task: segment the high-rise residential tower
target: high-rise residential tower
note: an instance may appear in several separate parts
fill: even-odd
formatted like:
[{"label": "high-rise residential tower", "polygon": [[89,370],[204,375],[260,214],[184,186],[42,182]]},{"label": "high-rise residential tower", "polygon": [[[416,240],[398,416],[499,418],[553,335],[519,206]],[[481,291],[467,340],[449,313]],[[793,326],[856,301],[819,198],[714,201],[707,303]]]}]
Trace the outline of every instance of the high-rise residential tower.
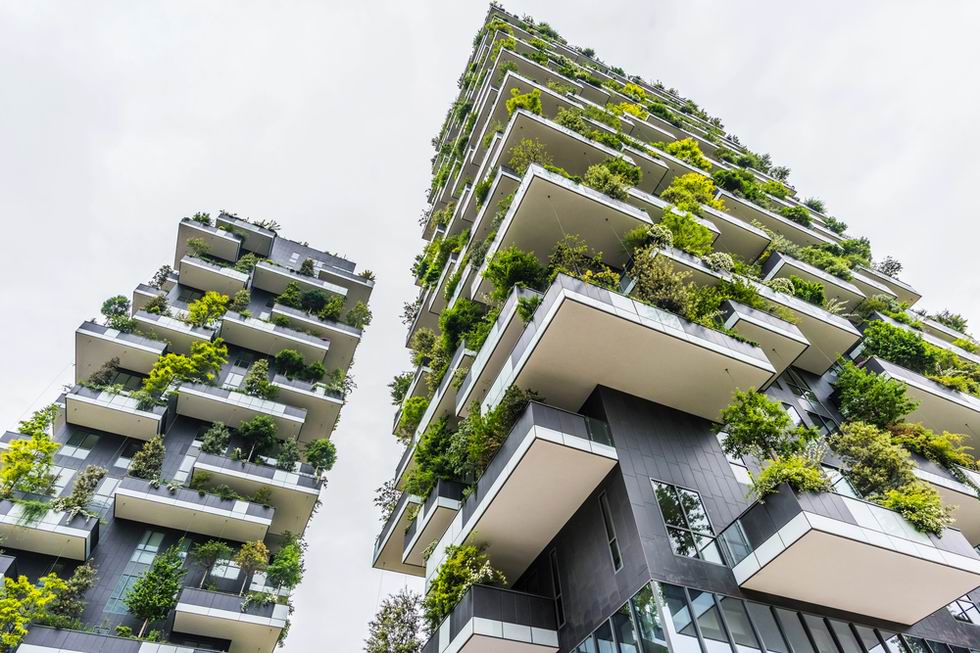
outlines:
[{"label": "high-rise residential tower", "polygon": [[694,102],[669,89],[600,62],[591,49],[570,46],[550,25],[511,15],[494,4],[475,39],[456,100],[437,139],[423,248],[413,271],[421,294],[405,311],[415,370],[394,379],[395,435],[407,445],[387,491],[389,510],[374,549],[374,567],[424,578],[423,607],[430,629],[423,653],[758,653],[963,653],[980,648],[980,555],[980,474],[971,447],[980,447],[980,355],[959,314],[916,311],[920,294],[896,276],[902,267],[892,258],[873,259],[871,243],[790,185],[789,170],[750,150]]},{"label": "high-rise residential tower", "polygon": [[318,504],[324,474],[334,464],[335,450],[329,439],[353,381],[347,374],[370,314],[367,304],[374,284],[370,271],[356,273],[353,261],[280,236],[275,222],[246,220],[224,212],[214,218],[202,213],[179,221],[173,265],[163,265],[150,282],[137,285],[131,296],[110,297],[102,306],[103,319],[82,322],[75,333],[75,381],[55,402],[3,436],[0,475],[0,535],[7,588],[3,604],[3,650],[15,650],[24,624],[29,629],[18,650],[24,653],[183,653],[213,651],[272,653],[289,625],[290,591],[302,580],[303,534]]}]

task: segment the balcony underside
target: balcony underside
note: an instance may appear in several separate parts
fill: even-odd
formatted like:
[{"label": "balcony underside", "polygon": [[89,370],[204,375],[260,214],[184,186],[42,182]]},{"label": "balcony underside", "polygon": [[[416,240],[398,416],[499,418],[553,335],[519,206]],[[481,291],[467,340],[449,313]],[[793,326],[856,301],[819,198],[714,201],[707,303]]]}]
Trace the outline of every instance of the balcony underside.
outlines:
[{"label": "balcony underside", "polygon": [[116,490],[114,513],[115,517],[158,526],[241,542],[263,540],[269,531],[270,519],[249,515],[242,510],[242,501],[232,500],[222,501],[223,507],[210,506],[152,491],[146,492],[121,486]]},{"label": "balcony underside", "polygon": [[305,276],[271,263],[260,263],[254,267],[252,283],[253,287],[277,295],[281,294],[290,283],[295,283],[299,286],[301,291],[320,291],[328,295],[337,295],[346,298],[347,289],[337,285],[311,276]]},{"label": "balcony underside", "polygon": [[339,417],[344,401],[338,397],[326,393],[322,388],[318,387],[309,390],[274,380],[273,385],[278,389],[277,398],[289,405],[301,408],[306,410],[306,416],[299,433],[298,438],[301,443],[310,442],[317,439],[329,437],[332,433]]},{"label": "balcony underside", "polygon": [[180,386],[176,413],[209,422],[220,421],[232,428],[237,428],[242,422],[261,414],[269,416],[276,422],[278,430],[277,435],[280,439],[293,439],[298,436],[305,418],[289,413],[285,405],[270,401],[263,400],[236,392],[223,391],[198,384],[185,383]]},{"label": "balcony underside", "polygon": [[954,524],[972,546],[980,545],[980,499],[972,488],[961,483],[935,483],[932,479],[926,478],[925,480],[930,483],[940,496],[944,505],[951,507],[953,511]]},{"label": "balcony underside", "polygon": [[185,600],[183,593],[174,611],[173,630],[177,632],[231,641],[229,653],[271,653],[275,650],[281,632],[286,625],[286,619],[283,610],[289,610],[286,606],[275,606],[279,612],[270,617],[252,615],[231,607],[217,607],[193,604]]},{"label": "balcony underside", "polygon": [[782,254],[774,253],[766,263],[764,267],[764,277],[766,281],[775,278],[789,279],[792,275],[810,283],[818,283],[822,285],[827,299],[833,299],[842,303],[852,310],[865,299],[864,294],[853,284],[816,268],[803,262],[795,260]]},{"label": "balcony underside", "polygon": [[475,198],[471,199],[462,214],[463,220],[474,222],[471,232],[471,243],[478,243],[486,237],[490,230],[500,201],[517,190],[522,180],[512,172],[504,168],[500,168],[492,183],[484,202],[480,207],[476,206]]},{"label": "balcony underside", "polygon": [[189,250],[186,242],[191,239],[201,239],[208,246],[208,255],[232,262],[237,260],[241,251],[241,241],[229,232],[211,227],[189,220],[179,222],[175,252],[174,267],[179,267],[181,261]]},{"label": "balcony underside", "polygon": [[811,345],[796,326],[779,318],[726,299],[721,308],[726,315],[725,327],[733,330],[743,337],[758,343],[775,369],[777,376],[796,361]]},{"label": "balcony underside", "polygon": [[257,318],[245,318],[237,314],[229,313],[223,318],[220,334],[228,343],[272,356],[285,349],[291,349],[301,354],[305,363],[323,362],[329,350],[330,344],[327,340],[314,339],[306,334],[258,320]]},{"label": "balcony underside", "polygon": [[65,524],[65,513],[50,511],[35,521],[25,521],[20,506],[5,500],[0,505],[5,512],[0,517],[0,535],[5,549],[14,549],[52,556],[82,561],[88,559],[97,541],[98,523],[91,523],[97,520],[79,515],[69,522]]},{"label": "balcony underside", "polygon": [[810,229],[725,191],[720,191],[720,197],[725,205],[727,212],[750,224],[757,221],[764,226],[782,235],[799,246],[818,245],[832,241],[828,238],[823,236]]},{"label": "balcony underside", "polygon": [[143,440],[149,440],[161,432],[164,415],[147,411],[137,410],[131,406],[132,400],[122,395],[110,395],[104,392],[97,395],[101,398],[83,396],[74,392],[66,394],[66,419],[68,423]]},{"label": "balcony underside", "polygon": [[291,327],[298,330],[309,331],[329,341],[329,346],[324,363],[326,369],[347,369],[353,361],[355,351],[360,341],[360,331],[347,326],[320,319],[295,309],[277,304],[273,306],[271,314],[287,318]]},{"label": "balcony underside", "polygon": [[115,358],[119,358],[119,368],[144,374],[148,374],[153,365],[166,349],[166,343],[131,336],[127,339],[128,334],[123,334],[113,329],[86,322],[75,331],[75,383],[86,380],[106,363]]},{"label": "balcony underside", "polygon": [[384,529],[379,540],[376,544],[373,561],[373,568],[421,577],[425,575],[425,567],[405,563],[402,559],[405,541],[405,532],[411,522],[407,513],[410,506],[422,504],[422,500],[415,496],[405,496],[403,501],[399,502]]},{"label": "balcony underside", "polygon": [[213,291],[230,297],[246,286],[248,279],[248,274],[239,272],[231,268],[218,268],[200,260],[185,256],[181,261],[178,269],[180,284],[206,292]]}]

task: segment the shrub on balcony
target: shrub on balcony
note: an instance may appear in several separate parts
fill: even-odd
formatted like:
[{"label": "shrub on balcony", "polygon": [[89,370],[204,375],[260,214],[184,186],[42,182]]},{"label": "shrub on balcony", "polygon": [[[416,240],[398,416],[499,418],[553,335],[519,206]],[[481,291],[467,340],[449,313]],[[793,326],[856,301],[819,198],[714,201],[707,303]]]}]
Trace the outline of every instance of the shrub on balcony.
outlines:
[{"label": "shrub on balcony", "polygon": [[290,379],[298,378],[304,380],[312,382],[319,381],[326,372],[321,362],[317,361],[309,365],[306,364],[302,354],[295,350],[287,348],[279,351],[275,357],[276,369]]},{"label": "shrub on balcony", "polygon": [[718,210],[724,210],[724,203],[719,199],[715,199],[716,189],[715,185],[711,178],[697,173],[689,173],[674,178],[671,183],[661,194],[661,199],[673,204],[683,211],[698,213],[702,204]]},{"label": "shrub on balcony", "polygon": [[792,283],[794,296],[817,306],[823,306],[826,302],[824,287],[822,283],[807,281],[795,275],[790,275],[789,279]]},{"label": "shrub on balcony", "polygon": [[901,366],[920,373],[930,373],[935,369],[937,362],[937,356],[933,348],[923,340],[922,336],[917,332],[897,327],[882,321],[873,321],[866,325],[864,332],[864,341],[865,349],[869,355],[878,356]]},{"label": "shrub on balcony", "polygon": [[269,363],[267,359],[257,359],[249,368],[242,380],[239,390],[244,393],[253,396],[265,399],[274,399],[279,389],[269,381]]},{"label": "shrub on balcony", "polygon": [[896,489],[889,489],[877,501],[884,507],[898,512],[917,530],[921,532],[941,536],[944,529],[954,521],[951,515],[952,507],[944,505],[940,496],[932,487],[919,479],[912,483]]},{"label": "shrub on balcony", "polygon": [[0,455],[0,497],[9,497],[15,491],[33,494],[48,495],[53,492],[56,476],[54,472],[54,454],[61,446],[50,438],[47,432],[59,412],[57,405],[53,404],[36,412],[27,420],[20,422],[18,432],[27,437],[12,440],[7,448]]},{"label": "shrub on balcony", "polygon": [[369,633],[365,643],[365,653],[419,653],[424,643],[420,638],[421,614],[421,595],[405,587],[382,600],[380,607],[369,624]]},{"label": "shrub on balcony", "polygon": [[66,589],[65,582],[53,572],[38,579],[37,584],[32,583],[26,576],[21,575],[16,578],[3,577],[3,596],[2,603],[3,609],[0,613],[0,644],[5,652],[11,652],[17,650],[20,643],[27,634],[30,624],[46,615],[48,608]]},{"label": "shrub on balcony", "polygon": [[216,422],[201,436],[201,451],[208,454],[219,455],[224,455],[230,443],[231,431],[221,422]]},{"label": "shrub on balcony", "polygon": [[807,209],[801,206],[793,206],[789,207],[783,207],[778,210],[778,214],[804,227],[810,227],[812,224],[812,220]]},{"label": "shrub on balcony", "polygon": [[371,323],[373,316],[367,305],[362,301],[358,301],[348,312],[345,317],[345,322],[349,325],[357,329],[363,330]]},{"label": "shrub on balcony", "polygon": [[331,470],[335,463],[337,457],[336,448],[333,442],[327,438],[322,438],[313,441],[307,444],[304,451],[307,463],[313,466],[317,475]]},{"label": "shrub on balcony", "polygon": [[517,88],[511,88],[510,93],[511,97],[505,101],[505,106],[510,116],[516,109],[523,109],[538,115],[542,115],[541,90],[536,88],[527,93],[521,94]]},{"label": "shrub on balcony", "polygon": [[732,271],[735,264],[731,255],[724,252],[714,252],[703,256],[702,261],[711,269],[727,273]]},{"label": "shrub on balcony", "polygon": [[805,199],[803,203],[806,207],[814,211],[822,214],[826,214],[826,209],[825,205],[823,201],[819,199],[814,197]]},{"label": "shrub on balcony", "polygon": [[388,385],[390,391],[390,395],[393,405],[398,405],[402,403],[415,376],[413,372],[409,371],[396,375]]},{"label": "shrub on balcony", "polygon": [[702,256],[712,252],[713,234],[707,227],[697,222],[691,213],[686,211],[673,210],[669,206],[664,212],[661,225],[667,228],[672,234],[673,246],[696,256]]},{"label": "shrub on balcony", "polygon": [[810,492],[817,493],[831,491],[831,485],[827,477],[823,472],[817,460],[800,454],[794,454],[768,463],[760,473],[751,475],[753,490],[759,498],[763,498],[773,493],[785,482],[797,492]]},{"label": "shrub on balcony", "polygon": [[967,320],[960,314],[951,312],[947,308],[931,316],[936,321],[960,333],[966,334],[968,326]]},{"label": "shrub on balcony", "polygon": [[188,307],[188,313],[187,322],[193,326],[202,327],[211,326],[219,320],[227,311],[230,300],[228,296],[212,291],[208,291],[200,298],[192,302]]},{"label": "shrub on balcony", "polygon": [[186,241],[187,248],[192,257],[203,258],[209,253],[209,247],[206,241],[201,238],[191,238]]},{"label": "shrub on balcony", "polygon": [[843,361],[835,385],[838,395],[838,406],[841,414],[847,421],[861,421],[882,428],[898,422],[905,416],[915,410],[917,403],[906,397],[906,387],[902,382],[874,374],[859,367],[848,361]]},{"label": "shrub on balcony", "polygon": [[129,612],[143,621],[137,636],[142,637],[148,625],[153,622],[164,619],[176,606],[178,594],[182,586],[182,581],[186,572],[183,568],[183,560],[177,547],[171,546],[162,553],[156,556],[147,570],[139,577],[128,591],[123,600]]},{"label": "shrub on balcony", "polygon": [[168,302],[165,295],[156,295],[149,300],[143,307],[143,310],[148,313],[153,314],[166,316],[170,315]]},{"label": "shrub on balcony", "polygon": [[655,248],[669,248],[673,246],[673,233],[665,226],[661,224],[637,227],[629,231],[623,238],[624,248],[630,257],[635,257],[638,250],[651,246]]},{"label": "shrub on balcony", "polygon": [[850,280],[852,277],[851,270],[851,264],[846,258],[839,256],[828,250],[813,246],[809,246],[799,249],[796,255],[798,259],[825,271],[835,276],[844,280]]},{"label": "shrub on balcony", "polygon": [[511,148],[508,153],[510,158],[507,165],[516,172],[519,176],[523,176],[531,164],[537,164],[543,166],[553,165],[553,159],[540,141],[536,139],[524,138]]},{"label": "shrub on balcony", "polygon": [[839,235],[843,235],[846,231],[848,226],[846,223],[831,216],[827,216],[824,220],[824,226],[831,231]]},{"label": "shrub on balcony", "polygon": [[508,387],[497,406],[486,413],[481,413],[480,406],[474,403],[467,418],[461,421],[453,437],[449,457],[457,477],[475,481],[481,476],[506,439],[512,428],[530,401],[540,401],[541,397],[532,390],[525,390],[513,385]]},{"label": "shrub on balcony", "polygon": [[494,180],[493,174],[488,174],[485,178],[476,184],[473,191],[477,208],[482,207],[485,201]]},{"label": "shrub on balcony", "polygon": [[75,568],[70,578],[65,581],[64,587],[46,607],[43,613],[34,622],[54,628],[76,630],[86,630],[81,618],[86,606],[85,596],[95,583],[98,575],[90,560]]},{"label": "shrub on balcony", "polygon": [[269,551],[265,544],[260,540],[243,543],[235,557],[235,561],[242,571],[244,578],[242,586],[239,595],[243,595],[250,576],[257,571],[262,571],[266,569],[269,561]]},{"label": "shrub on balcony", "polygon": [[280,440],[276,455],[276,467],[282,470],[293,471],[297,462],[300,460],[300,450],[295,440]]},{"label": "shrub on balcony", "polygon": [[148,376],[143,383],[142,390],[155,397],[159,396],[175,381],[186,381],[209,382],[227,361],[228,351],[223,339],[217,337],[214,341],[196,342],[192,344],[190,356],[170,353],[160,356],[154,364]]},{"label": "shrub on balcony", "polygon": [[964,435],[947,432],[937,433],[919,423],[906,423],[892,424],[889,428],[892,441],[911,452],[922,456],[954,472],[960,466],[972,469],[978,467],[974,458],[969,452],[973,449],[963,444]]},{"label": "shrub on balcony", "polygon": [[583,179],[583,183],[588,186],[617,200],[624,200],[628,198],[628,194],[629,184],[623,177],[613,172],[607,166],[600,164],[589,166]]},{"label": "shrub on balcony", "polygon": [[416,465],[407,476],[404,487],[405,491],[410,494],[426,498],[439,480],[447,480],[455,478],[454,468],[449,453],[453,432],[448,428],[447,421],[443,418],[431,423],[421,435],[416,446],[415,457]]},{"label": "shrub on balcony", "polygon": [[129,470],[130,475],[141,479],[150,480],[159,479],[165,457],[165,450],[164,441],[162,435],[157,435],[144,443],[139,451],[134,454]]},{"label": "shrub on balcony", "polygon": [[526,325],[532,320],[535,313],[542,300],[541,295],[533,295],[535,296],[524,297],[520,297],[518,301],[517,312],[523,323]]},{"label": "shrub on balcony", "polygon": [[460,546],[449,545],[446,549],[446,557],[437,574],[430,584],[428,591],[423,600],[423,611],[430,632],[436,632],[440,623],[452,610],[469,588],[474,584],[495,585],[506,585],[504,574],[492,566],[485,552],[486,545],[465,544]]},{"label": "shrub on balcony", "polygon": [[266,579],[274,588],[291,590],[301,583],[304,571],[303,557],[305,545],[295,535],[285,532],[283,544],[266,569]]},{"label": "shrub on balcony", "polygon": [[302,309],[301,298],[301,291],[298,283],[294,281],[290,281],[282,292],[276,298],[275,302],[291,308]]},{"label": "shrub on balcony", "polygon": [[102,467],[88,464],[77,477],[70,494],[60,497],[51,503],[51,509],[68,513],[72,518],[81,513],[93,516],[87,509],[101,480],[106,476],[107,470]]},{"label": "shrub on balcony", "polygon": [[542,290],[547,283],[548,269],[541,264],[533,253],[527,252],[512,246],[497,251],[487,265],[483,273],[484,278],[492,284],[493,289],[490,295],[490,300],[498,303],[506,300],[514,286],[519,284],[537,290]]},{"label": "shrub on balcony", "polygon": [[654,256],[653,248],[646,248],[637,251],[631,273],[635,283],[632,295],[642,301],[679,315],[689,315],[691,300],[687,282],[690,276],[689,272],[675,272],[670,262],[661,256]]},{"label": "shrub on balcony", "polygon": [[202,569],[202,576],[198,588],[203,588],[204,584],[215,564],[220,560],[227,560],[231,559],[233,552],[232,547],[222,541],[212,539],[205,542],[197,543],[188,551],[188,556],[192,564]]},{"label": "shrub on balcony", "polygon": [[794,425],[784,407],[751,388],[748,392],[736,390],[731,403],[721,412],[720,421],[726,434],[723,447],[726,454],[741,457],[750,455],[761,460],[776,460],[803,453],[808,442],[816,439],[816,433],[808,428]]},{"label": "shrub on balcony", "polygon": [[130,303],[128,299],[121,295],[110,298],[104,301],[101,307],[101,312],[105,319],[106,326],[127,333],[134,331],[136,327],[135,322],[129,317]]},{"label": "shrub on balcony", "polygon": [[567,234],[556,243],[549,258],[549,276],[552,280],[557,274],[562,273],[582,279],[588,283],[616,290],[620,281],[620,275],[614,271],[602,261],[602,252],[597,252],[588,246],[584,239],[574,234]]},{"label": "shrub on balcony", "polygon": [[430,401],[429,397],[415,396],[406,400],[402,406],[401,412],[399,418],[396,435],[400,442],[406,444],[411,441],[418,426],[427,408]]},{"label": "shrub on balcony", "polygon": [[264,259],[251,252],[247,252],[240,257],[233,267],[237,271],[245,273],[251,273],[254,269],[256,265]]},{"label": "shrub on balcony", "polygon": [[675,157],[695,167],[705,171],[710,171],[713,167],[711,162],[705,157],[695,139],[689,137],[668,143],[654,143],[654,146]]},{"label": "shrub on balcony", "polygon": [[632,186],[638,186],[642,179],[642,171],[640,167],[631,163],[620,157],[609,157],[601,164],[614,174],[622,178],[625,183]]}]

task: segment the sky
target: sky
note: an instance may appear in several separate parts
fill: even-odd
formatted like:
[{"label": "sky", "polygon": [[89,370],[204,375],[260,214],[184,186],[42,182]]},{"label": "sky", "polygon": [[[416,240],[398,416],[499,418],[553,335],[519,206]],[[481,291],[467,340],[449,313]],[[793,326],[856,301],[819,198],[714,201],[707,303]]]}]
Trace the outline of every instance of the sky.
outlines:
[{"label": "sky", "polygon": [[[373,543],[381,525],[371,501],[376,488],[392,475],[401,451],[390,432],[393,414],[386,383],[409,366],[400,307],[417,293],[408,270],[421,244],[417,219],[425,208],[432,138],[438,131],[488,5],[462,0],[344,2],[0,1],[0,288],[9,313],[0,324],[0,427],[11,428],[30,411],[54,399],[72,376],[74,329],[112,295],[127,294],[173,256],[177,220],[198,211],[230,210],[244,216],[278,220],[282,234],[349,257],[378,275],[372,303],[375,318],[358,351],[353,373],[357,383],[334,437],[340,455],[308,533],[307,574],[294,599],[296,608],[285,652],[360,650],[371,617],[384,595],[419,581],[370,569]],[[926,296],[920,306],[961,312],[980,333],[980,277],[975,273],[979,231],[974,202],[980,183],[976,25],[980,23],[980,4],[973,2],[749,2],[678,0],[592,2],[521,0],[505,8],[548,22],[573,44],[593,48],[605,62],[676,88],[721,119],[746,145],[793,169],[790,179],[803,196],[817,196],[856,234],[870,237],[876,257],[895,256],[906,266],[901,276]]]}]

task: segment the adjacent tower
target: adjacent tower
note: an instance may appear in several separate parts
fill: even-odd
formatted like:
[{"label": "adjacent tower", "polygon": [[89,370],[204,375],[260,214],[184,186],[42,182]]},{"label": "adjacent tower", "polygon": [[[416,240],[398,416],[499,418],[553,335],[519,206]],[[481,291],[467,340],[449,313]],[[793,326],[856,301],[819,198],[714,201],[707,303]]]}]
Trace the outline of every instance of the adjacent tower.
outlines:
[{"label": "adjacent tower", "polygon": [[[216,219],[202,213],[179,221],[173,265],[162,266],[149,284],[138,284],[130,297],[109,297],[102,306],[102,320],[83,322],[75,332],[75,382],[53,404],[2,437],[0,525],[8,597],[14,595],[28,631],[19,649],[24,653],[70,652],[76,653],[172,651],[271,653],[289,628],[290,593],[303,577],[303,534],[318,505],[324,474],[334,464],[335,450],[329,439],[353,381],[348,373],[364,328],[371,320],[368,304],[374,276],[342,257],[280,236],[275,222],[248,220],[223,212]],[[3,632],[21,635],[8,620]],[[18,590],[14,579],[26,577]],[[6,651],[17,647],[5,639]]]},{"label": "adjacent tower", "polygon": [[916,311],[919,293],[897,277],[902,265],[890,258],[874,261],[869,239],[854,236],[818,199],[804,199],[789,182],[789,170],[748,149],[694,101],[600,61],[590,49],[570,46],[550,25],[511,15],[494,4],[478,33],[454,103],[437,138],[423,248],[413,268],[420,296],[405,308],[414,369],[394,379],[395,436],[407,446],[381,501],[387,510],[374,552],[374,567],[425,579],[424,610],[431,630],[423,652],[620,653],[961,653],[980,648],[976,586],[980,585],[980,477],[971,447],[980,446],[980,357],[960,315]]}]

